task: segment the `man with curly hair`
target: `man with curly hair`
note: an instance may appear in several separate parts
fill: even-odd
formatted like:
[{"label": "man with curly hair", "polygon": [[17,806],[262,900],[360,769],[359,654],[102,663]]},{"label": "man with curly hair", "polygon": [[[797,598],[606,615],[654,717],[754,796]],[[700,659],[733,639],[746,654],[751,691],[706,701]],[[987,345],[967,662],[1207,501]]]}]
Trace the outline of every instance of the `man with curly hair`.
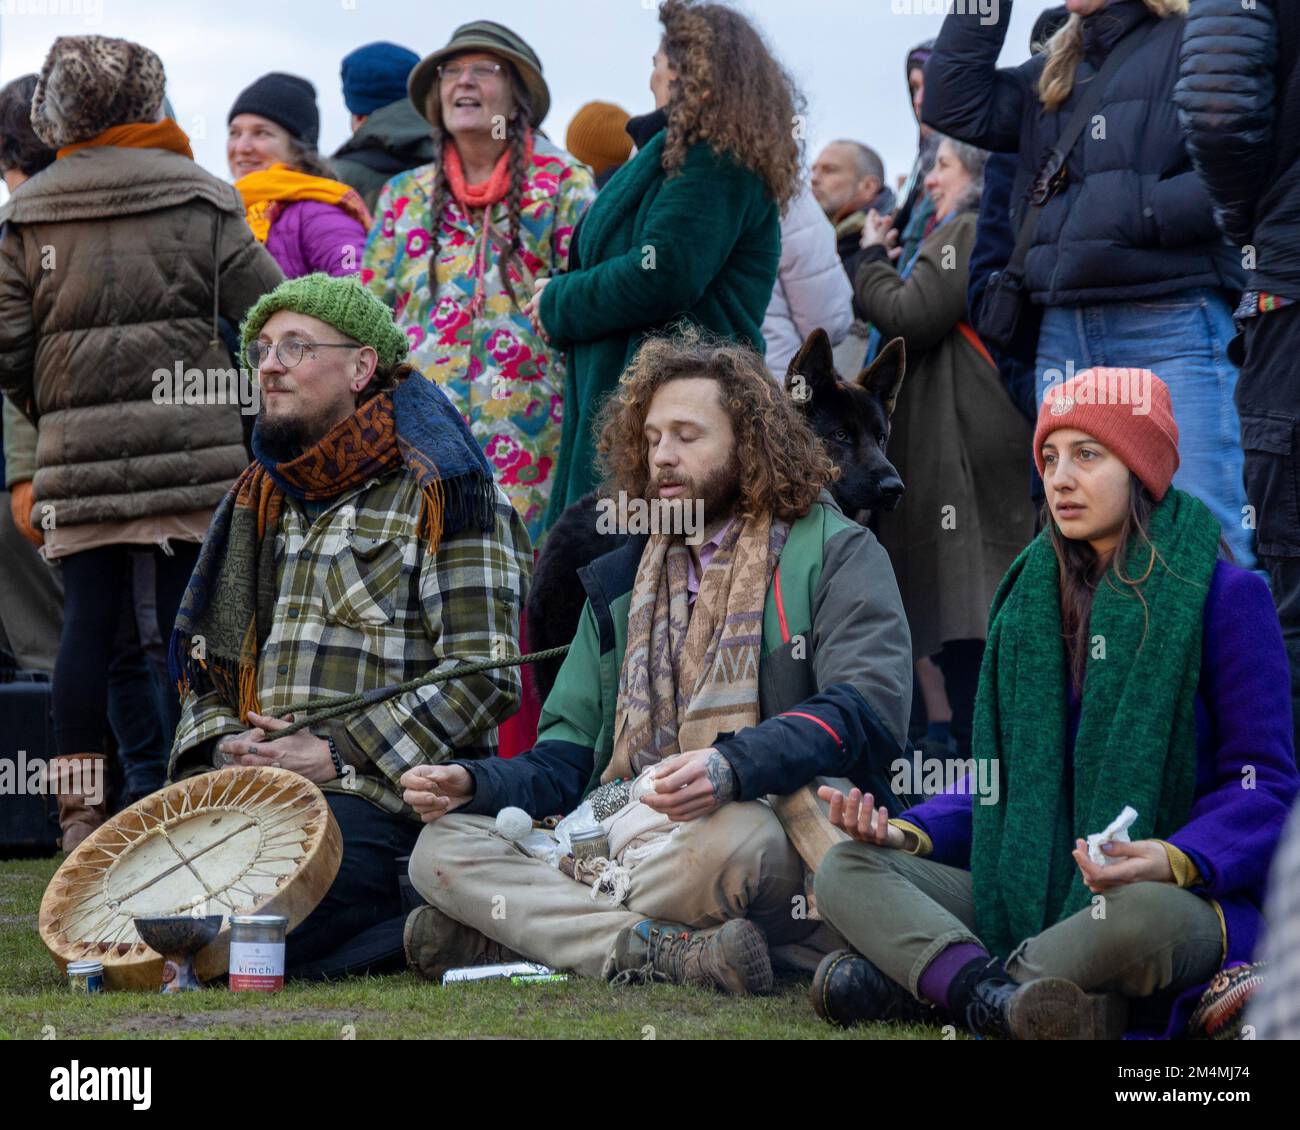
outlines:
[{"label": "man with curly hair", "polygon": [[[523,957],[591,977],[625,980],[647,977],[744,993],[766,992],[773,982],[768,946],[803,944],[817,926],[806,914],[804,864],[765,798],[793,793],[821,777],[847,777],[894,805],[887,768],[903,749],[910,706],[910,637],[889,560],[871,533],[844,517],[825,488],[836,472],[818,441],[751,348],[686,330],[647,339],[602,412],[598,448],[606,473],[603,493],[630,513],[638,504],[702,512],[702,530],[662,521],[580,572],[587,600],[576,636],[543,709],[537,746],[518,758],[456,761],[413,769],[401,778],[405,798],[425,822],[410,865],[411,881],[429,903],[407,918],[406,949],[410,967],[435,980],[450,967]],[[494,831],[494,816],[518,806],[535,819],[572,812],[585,797],[608,838],[607,860],[569,865],[593,892]]]}]

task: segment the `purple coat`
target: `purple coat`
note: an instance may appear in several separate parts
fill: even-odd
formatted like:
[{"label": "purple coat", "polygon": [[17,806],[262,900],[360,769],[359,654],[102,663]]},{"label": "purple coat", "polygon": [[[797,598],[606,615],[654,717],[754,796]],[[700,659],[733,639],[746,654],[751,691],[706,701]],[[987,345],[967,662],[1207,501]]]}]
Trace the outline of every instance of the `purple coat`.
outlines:
[{"label": "purple coat", "polygon": [[[1249,961],[1262,940],[1264,894],[1269,867],[1300,784],[1294,751],[1288,665],[1277,615],[1267,585],[1259,577],[1225,561],[1217,562],[1205,604],[1201,672],[1195,704],[1198,759],[1194,801],[1187,823],[1168,840],[1194,860],[1204,882],[1193,891],[1220,904],[1227,930],[1226,965]],[[930,798],[899,816],[925,830],[933,843],[932,860],[968,870],[970,863],[972,794],[952,792]],[[1205,985],[1184,992],[1175,1003],[1166,1037],[1180,1032]],[[1068,719],[1071,734],[1077,729],[1079,702],[1072,697]],[[1245,787],[1247,769],[1253,770],[1254,788]]]},{"label": "purple coat", "polygon": [[336,205],[316,201],[296,201],[287,203],[272,224],[266,242],[266,248],[288,279],[318,272],[339,276],[360,272],[367,233],[361,223]]}]

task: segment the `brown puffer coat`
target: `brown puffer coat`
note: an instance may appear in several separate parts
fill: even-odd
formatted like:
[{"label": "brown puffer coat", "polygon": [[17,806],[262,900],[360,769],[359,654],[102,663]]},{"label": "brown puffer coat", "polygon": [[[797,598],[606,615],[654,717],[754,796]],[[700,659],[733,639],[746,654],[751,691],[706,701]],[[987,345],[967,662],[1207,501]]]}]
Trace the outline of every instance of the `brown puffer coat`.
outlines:
[{"label": "brown puffer coat", "polygon": [[239,194],[188,159],[168,150],[100,147],[82,150],[59,160],[19,188],[0,214],[0,388],[39,428],[33,493],[41,514],[49,503],[60,527],[181,514],[215,505],[247,464],[239,403],[155,403],[157,370],[230,370],[232,362],[216,330],[218,314],[235,326],[258,297],[281,282],[281,272],[247,227]]}]

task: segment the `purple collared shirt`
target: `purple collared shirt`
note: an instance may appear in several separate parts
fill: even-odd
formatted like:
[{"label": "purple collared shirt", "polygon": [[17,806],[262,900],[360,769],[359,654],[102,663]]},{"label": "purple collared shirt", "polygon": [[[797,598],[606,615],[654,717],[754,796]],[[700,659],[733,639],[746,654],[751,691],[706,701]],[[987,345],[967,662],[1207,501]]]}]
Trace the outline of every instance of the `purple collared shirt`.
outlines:
[{"label": "purple collared shirt", "polygon": [[735,519],[729,521],[708,540],[699,546],[699,570],[696,569],[694,554],[688,554],[688,575],[687,579],[688,597],[688,605],[692,608],[698,593],[703,572],[707,569],[715,553]]}]

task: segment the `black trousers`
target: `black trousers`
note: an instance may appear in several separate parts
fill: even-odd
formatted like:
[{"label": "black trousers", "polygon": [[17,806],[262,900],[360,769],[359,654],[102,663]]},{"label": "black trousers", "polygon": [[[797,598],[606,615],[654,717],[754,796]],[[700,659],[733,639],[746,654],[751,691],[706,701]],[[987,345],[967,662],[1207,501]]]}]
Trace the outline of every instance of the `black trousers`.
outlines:
[{"label": "black trousers", "polygon": [[286,937],[286,976],[293,978],[315,980],[398,970],[404,967],[402,935],[408,905],[403,902],[402,881],[406,866],[396,860],[410,855],[423,825],[405,817],[392,815],[359,796],[327,793],[327,800],[342,833],[343,849],[339,872],[324,898],[308,918]]},{"label": "black trousers", "polygon": [[984,640],[969,639],[946,641],[939,652],[930,657],[944,675],[945,687],[952,713],[950,730],[956,742],[959,754],[964,758],[971,756],[974,705],[985,644]]},{"label": "black trousers", "polygon": [[1255,513],[1257,559],[1268,575],[1289,659],[1297,749],[1300,753],[1300,414],[1300,304],[1248,319],[1245,334],[1245,356],[1236,391],[1236,402],[1241,420],[1245,485],[1248,501]]},{"label": "black trousers", "polygon": [[[147,550],[127,545],[112,545],[76,553],[60,559],[64,591],[64,619],[52,690],[56,740],[61,754],[104,752],[104,737],[107,726],[109,671],[130,633],[123,630],[122,617],[129,615],[135,576],[134,556]],[[199,545],[172,541],[172,555],[153,547],[153,601],[160,630],[169,635],[198,554]],[[179,705],[174,687],[169,694],[160,694],[155,705],[162,710],[166,742],[168,747],[179,718]]]}]

